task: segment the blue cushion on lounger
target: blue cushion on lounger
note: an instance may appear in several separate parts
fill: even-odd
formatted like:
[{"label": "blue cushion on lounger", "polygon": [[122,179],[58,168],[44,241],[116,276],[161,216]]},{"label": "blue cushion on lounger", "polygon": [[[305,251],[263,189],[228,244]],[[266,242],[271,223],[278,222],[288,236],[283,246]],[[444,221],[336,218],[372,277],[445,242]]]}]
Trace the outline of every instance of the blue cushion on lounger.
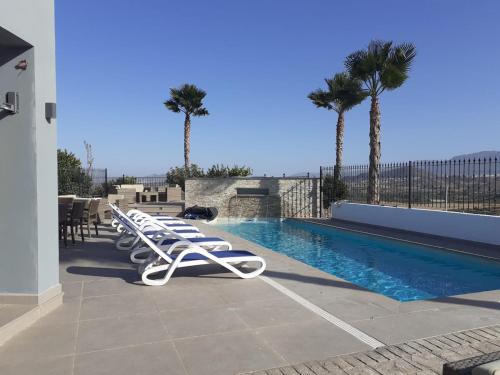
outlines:
[{"label": "blue cushion on lounger", "polygon": [[[176,233],[200,233],[196,230],[184,229],[174,229],[172,230]],[[149,231],[142,232],[147,236],[153,235],[155,234],[159,231],[161,231],[161,229],[157,230]]]},{"label": "blue cushion on lounger", "polygon": [[[211,254],[215,255],[218,258],[242,257],[247,256],[256,256],[256,255],[248,251],[244,250],[234,250],[230,251],[222,251],[212,252]],[[182,262],[183,261],[206,260],[207,259],[204,255],[197,253],[191,253],[182,258]],[[174,259],[175,259],[177,255],[169,255]]]},{"label": "blue cushion on lounger", "polygon": [[[200,237],[196,238],[186,239],[191,242],[196,243],[214,241],[224,241],[223,239],[216,237]],[[169,245],[181,240],[174,238],[170,238],[165,240],[161,243],[164,245]],[[159,242],[159,240],[154,240],[155,243]]]}]

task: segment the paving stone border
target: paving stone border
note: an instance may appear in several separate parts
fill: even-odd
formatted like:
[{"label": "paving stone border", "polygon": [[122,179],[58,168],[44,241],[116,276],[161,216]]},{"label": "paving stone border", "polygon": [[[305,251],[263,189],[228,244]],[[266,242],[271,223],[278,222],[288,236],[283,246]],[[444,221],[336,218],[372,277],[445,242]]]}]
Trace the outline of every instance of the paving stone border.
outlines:
[{"label": "paving stone border", "polygon": [[421,375],[442,374],[443,363],[456,361],[480,355],[500,351],[500,325],[487,327],[451,333],[444,335],[414,340],[405,343],[378,348],[374,350],[329,358],[324,360],[311,361],[295,365],[242,374],[245,375],[390,375]]}]

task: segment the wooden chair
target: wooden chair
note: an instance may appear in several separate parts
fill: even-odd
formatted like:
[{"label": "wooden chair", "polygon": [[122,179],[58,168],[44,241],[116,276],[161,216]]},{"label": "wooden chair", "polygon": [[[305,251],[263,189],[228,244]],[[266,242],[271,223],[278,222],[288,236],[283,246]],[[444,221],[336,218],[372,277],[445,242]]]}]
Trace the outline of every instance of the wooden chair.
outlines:
[{"label": "wooden chair", "polygon": [[90,224],[91,223],[93,224],[95,228],[96,236],[98,236],[98,229],[99,219],[98,210],[100,202],[100,199],[92,199],[89,204],[88,209],[85,213],[83,220],[83,222],[87,227],[87,231],[89,238],[91,237]]},{"label": "wooden chair", "polygon": [[65,196],[59,196],[58,199],[58,203],[61,204],[69,205],[71,208],[71,206],[76,198],[76,196],[71,195],[67,195]]},{"label": "wooden chair", "polygon": [[59,224],[59,239],[63,238],[65,247],[67,247],[67,220],[69,205],[67,204],[59,204],[58,210]]},{"label": "wooden chair", "polygon": [[83,222],[84,212],[86,201],[75,201],[68,220],[69,222],[71,232],[72,242],[75,245],[75,233],[74,228],[76,225],[76,234],[78,231],[78,226],[80,227],[80,231],[82,242],[84,242],[83,227]]}]

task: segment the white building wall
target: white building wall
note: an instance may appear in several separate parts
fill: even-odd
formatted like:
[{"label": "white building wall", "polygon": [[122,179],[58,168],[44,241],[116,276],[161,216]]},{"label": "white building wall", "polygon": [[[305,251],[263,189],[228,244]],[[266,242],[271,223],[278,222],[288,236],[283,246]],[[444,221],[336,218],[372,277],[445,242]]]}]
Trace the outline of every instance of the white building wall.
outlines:
[{"label": "white building wall", "polygon": [[[45,119],[45,102],[56,102],[55,74],[54,0],[0,0],[0,26],[33,46],[25,55],[16,57],[13,61],[3,65],[0,77],[0,99],[4,101],[5,91],[17,91],[20,95],[21,108],[19,114],[0,118],[0,213],[1,219],[0,224],[0,294],[19,294],[38,295],[59,285],[58,264],[57,215],[57,189],[56,124],[54,120],[50,122]],[[28,59],[28,71],[15,71],[13,65],[22,58]]]},{"label": "white building wall", "polygon": [[470,214],[432,210],[400,208],[384,206],[350,203],[340,203],[332,205],[332,218],[367,224],[423,233],[427,234],[447,237],[496,245],[500,245],[500,216]]}]

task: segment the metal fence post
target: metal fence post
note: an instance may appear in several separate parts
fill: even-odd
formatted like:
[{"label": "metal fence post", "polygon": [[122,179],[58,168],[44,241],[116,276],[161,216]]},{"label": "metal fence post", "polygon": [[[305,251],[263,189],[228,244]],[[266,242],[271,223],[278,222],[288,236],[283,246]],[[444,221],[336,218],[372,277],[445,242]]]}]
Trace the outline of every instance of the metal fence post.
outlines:
[{"label": "metal fence post", "polygon": [[496,215],[497,205],[497,157],[495,157],[494,164],[494,212]]},{"label": "metal fence post", "polygon": [[323,172],[323,167],[320,166],[320,170],[319,185],[319,198],[320,200],[319,205],[320,209],[319,213],[319,217],[322,218],[323,212],[322,213],[323,207],[322,190]]},{"label": "metal fence post", "polygon": [[104,172],[105,188],[105,197],[108,197],[109,193],[108,178],[107,168],[106,167]]},{"label": "metal fence post", "polygon": [[409,161],[408,168],[409,175],[408,176],[408,208],[412,208],[412,161]]}]

